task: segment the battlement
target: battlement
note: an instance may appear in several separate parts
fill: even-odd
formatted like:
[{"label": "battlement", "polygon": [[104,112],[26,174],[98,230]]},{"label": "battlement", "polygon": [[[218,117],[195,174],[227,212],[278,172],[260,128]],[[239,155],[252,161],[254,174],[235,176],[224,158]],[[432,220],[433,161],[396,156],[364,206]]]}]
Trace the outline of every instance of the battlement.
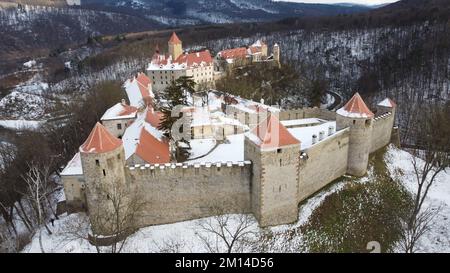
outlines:
[{"label": "battlement", "polygon": [[389,112],[385,113],[381,115],[377,116],[374,118],[374,122],[377,122],[388,118],[392,116],[392,112]]},{"label": "battlement", "polygon": [[176,169],[186,169],[191,168],[195,169],[204,168],[212,168],[217,167],[215,168],[228,167],[228,168],[235,167],[244,167],[253,163],[247,160],[248,161],[241,161],[233,162],[229,161],[217,162],[187,163],[177,163],[155,164],[136,164],[132,166],[126,166],[130,171],[139,170],[155,170]]}]

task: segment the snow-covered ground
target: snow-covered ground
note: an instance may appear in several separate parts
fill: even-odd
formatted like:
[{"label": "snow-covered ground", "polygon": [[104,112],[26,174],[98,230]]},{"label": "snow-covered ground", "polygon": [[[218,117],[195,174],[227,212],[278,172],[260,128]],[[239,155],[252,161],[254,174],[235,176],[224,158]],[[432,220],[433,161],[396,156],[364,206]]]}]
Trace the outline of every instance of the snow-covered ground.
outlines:
[{"label": "snow-covered ground", "polygon": [[[418,245],[417,252],[450,252],[450,169],[447,169],[446,172],[440,173],[437,177],[435,182],[431,188],[424,204],[425,208],[430,206],[434,208],[440,207],[440,210],[434,219],[430,232],[426,233],[421,239]],[[409,190],[413,192],[417,192],[417,184],[415,180],[415,176],[411,161],[412,156],[408,152],[400,150],[390,149],[385,158],[389,162],[387,165],[391,174],[399,179],[405,186]]]},{"label": "snow-covered ground", "polygon": [[[123,252],[163,252],[168,251],[191,252],[206,252],[207,250],[197,234],[203,232],[198,226],[199,222],[213,219],[211,217],[202,219],[182,222],[172,224],[155,226],[143,228],[129,238]],[[431,188],[427,205],[441,205],[442,209],[436,219],[431,231],[423,237],[418,246],[419,252],[450,252],[450,169],[438,177],[435,185]],[[320,192],[305,202],[300,208],[298,222],[291,225],[284,225],[270,228],[274,239],[270,241],[270,247],[266,250],[275,252],[286,251],[296,251],[285,247],[285,236],[290,236],[289,231],[298,230],[297,227],[304,225],[312,214],[320,205],[326,197],[340,190],[348,180],[345,179]],[[54,234],[50,236],[44,231],[43,236],[43,244],[46,252],[96,252],[95,248],[83,240],[64,241],[65,226],[84,218],[85,214],[73,214],[66,216],[55,222]],[[411,155],[390,145],[385,157],[389,171],[394,175],[400,173],[404,174],[400,178],[407,189],[414,190],[415,185],[413,170],[410,161]],[[40,252],[38,239],[36,235],[27,247],[22,252]],[[369,170],[368,175],[356,181],[362,183],[369,182],[372,174]],[[301,244],[302,234],[297,234],[295,245]],[[238,216],[233,214],[230,226],[234,224]],[[256,224],[250,228],[256,232],[260,231]]]}]

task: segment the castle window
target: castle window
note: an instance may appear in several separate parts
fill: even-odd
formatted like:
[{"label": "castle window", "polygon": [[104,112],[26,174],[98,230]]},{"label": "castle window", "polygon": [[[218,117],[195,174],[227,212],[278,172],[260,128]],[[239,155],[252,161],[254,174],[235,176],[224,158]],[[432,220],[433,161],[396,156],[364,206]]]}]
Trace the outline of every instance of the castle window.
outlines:
[{"label": "castle window", "polygon": [[106,172],[104,168],[103,171],[103,175],[106,176]]},{"label": "castle window", "polygon": [[117,160],[118,158],[120,161],[121,157],[119,153],[117,156]]},{"label": "castle window", "polygon": [[122,124],[118,123],[120,124],[117,124],[117,129],[120,130],[122,129]]},{"label": "castle window", "polygon": [[353,124],[357,123],[356,122],[356,120],[353,120]]},{"label": "castle window", "polygon": [[281,192],[281,184],[279,187],[279,192]]},{"label": "castle window", "polygon": [[279,160],[280,164],[280,168],[282,165],[282,159]]},{"label": "castle window", "polygon": [[365,122],[366,126],[369,126],[370,124],[370,120],[366,120]]},{"label": "castle window", "polygon": [[280,153],[282,153],[282,149],[280,148],[278,149],[277,150],[278,155]]},{"label": "castle window", "polygon": [[97,159],[95,160],[96,166],[100,166],[99,160]]}]

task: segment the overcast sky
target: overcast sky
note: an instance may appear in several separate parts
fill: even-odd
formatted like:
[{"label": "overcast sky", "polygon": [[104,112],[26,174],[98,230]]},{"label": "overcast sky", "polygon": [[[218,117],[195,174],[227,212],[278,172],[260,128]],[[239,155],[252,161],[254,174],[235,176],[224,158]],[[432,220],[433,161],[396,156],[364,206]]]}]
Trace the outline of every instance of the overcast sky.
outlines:
[{"label": "overcast sky", "polygon": [[386,3],[390,3],[398,1],[399,0],[275,0],[278,1],[294,2],[313,3],[324,3],[328,4],[333,3],[356,3],[370,5],[374,5]]}]

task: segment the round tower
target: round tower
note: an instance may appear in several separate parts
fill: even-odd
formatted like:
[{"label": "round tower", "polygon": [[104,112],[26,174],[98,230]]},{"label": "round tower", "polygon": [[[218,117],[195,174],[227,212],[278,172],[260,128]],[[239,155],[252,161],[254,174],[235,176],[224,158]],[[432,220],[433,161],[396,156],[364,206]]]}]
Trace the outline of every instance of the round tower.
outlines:
[{"label": "round tower", "polygon": [[172,62],[175,62],[180,55],[182,55],[183,51],[182,46],[182,42],[178,37],[175,32],[173,32],[171,37],[169,41],[168,40],[168,45],[169,53],[172,58]]},{"label": "round tower", "polygon": [[370,110],[364,102],[360,95],[356,93],[347,104],[336,112],[336,122],[337,130],[348,128],[350,133],[349,140],[348,156],[347,169],[347,173],[354,176],[364,176],[367,171],[368,161],[371,145],[371,140],[374,114]]},{"label": "round tower", "polygon": [[280,48],[278,44],[276,42],[273,47],[273,57],[274,61],[276,61],[280,66]]},{"label": "round tower", "polygon": [[397,107],[396,103],[389,98],[385,98],[384,100],[377,104],[377,116],[380,115],[390,112],[391,112],[393,116],[395,116],[396,108]]},{"label": "round tower", "polygon": [[113,235],[116,228],[113,227],[115,208],[116,203],[121,197],[120,203],[125,204],[126,195],[124,194],[126,182],[125,173],[125,156],[122,141],[109,133],[105,127],[99,123],[97,123],[84,143],[80,147],[80,152],[86,187],[86,195],[87,207],[91,223],[91,227],[95,234],[109,235]]}]

